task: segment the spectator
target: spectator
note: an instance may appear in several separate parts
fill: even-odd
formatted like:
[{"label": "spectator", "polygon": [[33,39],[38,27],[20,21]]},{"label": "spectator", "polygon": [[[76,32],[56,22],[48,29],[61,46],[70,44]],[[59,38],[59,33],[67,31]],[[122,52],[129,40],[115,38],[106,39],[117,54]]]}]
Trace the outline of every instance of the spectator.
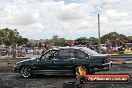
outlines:
[{"label": "spectator", "polygon": [[44,47],[47,51],[48,49],[48,44],[46,43],[45,42]]},{"label": "spectator", "polygon": [[105,43],[106,44],[107,52],[110,53],[111,51],[111,43],[108,38]]}]

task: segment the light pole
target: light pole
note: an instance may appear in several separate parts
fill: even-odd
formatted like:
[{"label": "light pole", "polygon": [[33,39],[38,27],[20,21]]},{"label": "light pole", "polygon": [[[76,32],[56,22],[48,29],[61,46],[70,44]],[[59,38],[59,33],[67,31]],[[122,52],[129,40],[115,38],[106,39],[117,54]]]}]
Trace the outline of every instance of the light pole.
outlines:
[{"label": "light pole", "polygon": [[100,34],[100,14],[98,14],[98,33],[99,45],[99,51],[101,51],[101,47]]}]

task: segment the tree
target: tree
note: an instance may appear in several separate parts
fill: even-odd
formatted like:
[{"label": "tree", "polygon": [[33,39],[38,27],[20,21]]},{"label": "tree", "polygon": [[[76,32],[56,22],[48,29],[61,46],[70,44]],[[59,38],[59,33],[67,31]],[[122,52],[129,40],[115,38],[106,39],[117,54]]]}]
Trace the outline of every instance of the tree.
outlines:
[{"label": "tree", "polygon": [[97,39],[99,38],[91,37],[87,40],[90,41],[98,43],[99,40]]},{"label": "tree", "polygon": [[57,35],[53,35],[52,39],[46,39],[45,41],[49,44],[53,44],[55,46],[64,46],[65,40],[65,38],[59,38],[59,36]]},{"label": "tree", "polygon": [[54,45],[57,46],[64,46],[65,40],[64,38],[58,38],[58,39],[54,41]]},{"label": "tree", "polygon": [[30,41],[26,38],[22,38],[17,41],[17,43],[20,45],[25,44]]},{"label": "tree", "polygon": [[52,39],[54,40],[58,39],[58,35],[53,35]]},{"label": "tree", "polygon": [[132,41],[132,36],[128,36],[127,39],[131,41]]},{"label": "tree", "polygon": [[115,32],[112,32],[107,34],[102,36],[101,39],[101,43],[106,43],[104,42],[108,39],[111,41],[116,40],[119,36],[119,34]]},{"label": "tree", "polygon": [[118,38],[120,38],[118,39],[122,41],[125,40],[129,40],[125,35],[121,34],[119,34]]},{"label": "tree", "polygon": [[7,28],[3,28],[5,29],[0,29],[0,44],[4,44],[8,46],[9,46],[16,43],[22,39],[22,36],[18,34],[20,33],[17,32],[17,29],[12,30]]},{"label": "tree", "polygon": [[126,40],[128,38],[126,36],[122,34],[118,34],[117,32],[111,32],[107,34],[102,36],[101,39],[101,43],[106,43],[104,42],[108,39],[111,41],[122,40]]},{"label": "tree", "polygon": [[105,43],[108,38],[112,44],[113,47],[117,45],[119,45],[124,42],[129,40],[126,36],[122,34],[118,34],[117,32],[111,32],[107,34],[102,36],[101,39],[101,43]]}]

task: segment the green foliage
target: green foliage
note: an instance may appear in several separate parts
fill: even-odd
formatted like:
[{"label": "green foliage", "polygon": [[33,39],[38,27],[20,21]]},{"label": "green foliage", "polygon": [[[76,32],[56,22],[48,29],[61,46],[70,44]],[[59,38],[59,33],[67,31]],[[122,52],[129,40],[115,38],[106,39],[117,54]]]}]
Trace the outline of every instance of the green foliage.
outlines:
[{"label": "green foliage", "polygon": [[30,41],[26,38],[19,38],[17,41],[17,43],[20,45],[25,44]]},{"label": "green foliage", "polygon": [[88,40],[88,41],[97,42],[98,43],[99,42],[98,38],[92,37],[91,36]]},{"label": "green foliage", "polygon": [[59,36],[57,35],[53,35],[52,39],[46,39],[45,41],[49,44],[53,44],[55,46],[64,46],[65,40],[65,38],[59,38]]},{"label": "green foliage", "polygon": [[127,38],[128,40],[132,40],[132,36],[128,36]]},{"label": "green foliage", "polygon": [[56,40],[60,37],[58,35],[53,35],[52,40]]},{"label": "green foliage", "polygon": [[21,40],[22,40],[22,35],[21,37],[17,31],[17,29],[12,30],[7,28],[3,28],[5,29],[0,29],[0,45],[3,44],[7,45],[8,46],[9,46],[16,43]]},{"label": "green foliage", "polygon": [[87,38],[85,37],[81,37],[77,39],[76,40],[76,41],[81,42],[89,42],[90,41],[99,43],[97,42],[99,41],[98,38],[94,37]]},{"label": "green foliage", "polygon": [[64,46],[65,40],[64,38],[59,38],[55,40],[53,40],[53,44],[56,46]]},{"label": "green foliage", "polygon": [[101,38],[101,43],[106,43],[104,42],[108,39],[111,41],[126,40],[127,40],[127,37],[126,36],[122,34],[118,34],[117,32],[112,32],[110,33],[109,33],[105,35],[104,34]]},{"label": "green foliage", "polygon": [[[3,28],[5,29],[0,29],[0,45],[3,44],[8,45],[6,46],[10,46],[10,45],[18,43],[19,45],[25,43],[29,42],[28,41],[28,39],[26,38],[22,38],[22,37],[19,33],[18,31],[17,33],[17,29],[12,30],[7,28]],[[122,34],[118,34],[117,32],[113,32],[109,33],[105,35],[104,34],[101,38],[101,43],[106,43],[104,42],[108,39],[111,41],[116,41],[116,42],[125,40],[129,41],[127,40],[132,40],[132,36],[128,36],[128,37]],[[65,40],[65,38],[61,38],[57,35],[53,35],[52,39],[46,39],[45,41],[50,44],[53,44],[55,46],[64,46]],[[81,42],[87,42],[91,41],[99,43],[98,42],[98,38],[94,37],[87,38],[85,37],[79,37],[81,38],[77,38],[76,41]]]}]

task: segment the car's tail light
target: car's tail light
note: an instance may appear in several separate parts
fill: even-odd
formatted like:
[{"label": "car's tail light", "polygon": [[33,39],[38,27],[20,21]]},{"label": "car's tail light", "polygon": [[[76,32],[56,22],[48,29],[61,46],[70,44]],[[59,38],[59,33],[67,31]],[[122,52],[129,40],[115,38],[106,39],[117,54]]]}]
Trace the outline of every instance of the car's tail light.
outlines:
[{"label": "car's tail light", "polygon": [[109,56],[104,57],[103,61],[105,62],[103,63],[109,63],[111,59],[111,56],[107,55]]}]

